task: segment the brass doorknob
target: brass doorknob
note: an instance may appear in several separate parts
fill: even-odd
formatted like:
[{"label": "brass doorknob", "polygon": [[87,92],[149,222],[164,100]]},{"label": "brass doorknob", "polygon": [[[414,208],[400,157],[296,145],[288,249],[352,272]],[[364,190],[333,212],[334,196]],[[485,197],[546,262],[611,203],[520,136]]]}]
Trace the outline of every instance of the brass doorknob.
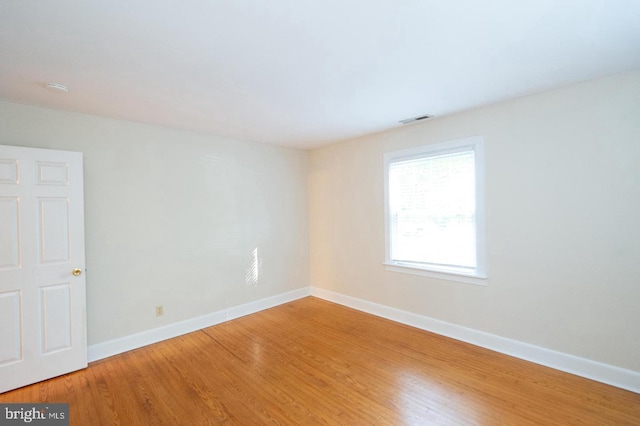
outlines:
[{"label": "brass doorknob", "polygon": [[82,270],[77,268],[73,270],[72,273],[75,276],[80,276],[82,272]]}]

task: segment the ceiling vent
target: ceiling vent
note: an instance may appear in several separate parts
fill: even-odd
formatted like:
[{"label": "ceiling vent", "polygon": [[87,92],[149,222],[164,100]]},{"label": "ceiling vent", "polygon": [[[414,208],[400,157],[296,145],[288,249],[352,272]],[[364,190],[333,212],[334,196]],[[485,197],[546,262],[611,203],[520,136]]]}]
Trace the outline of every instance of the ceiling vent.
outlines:
[{"label": "ceiling vent", "polygon": [[425,115],[423,116],[422,116],[400,120],[399,123],[403,124],[407,124],[412,123],[418,121],[424,120],[434,117],[431,115]]}]

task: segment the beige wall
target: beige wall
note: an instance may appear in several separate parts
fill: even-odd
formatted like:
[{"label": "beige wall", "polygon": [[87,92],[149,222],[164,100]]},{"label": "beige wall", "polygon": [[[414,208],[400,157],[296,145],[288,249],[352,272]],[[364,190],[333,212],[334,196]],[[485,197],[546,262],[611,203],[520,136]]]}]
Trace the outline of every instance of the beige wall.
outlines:
[{"label": "beige wall", "polygon": [[[80,151],[84,152],[89,344],[96,344],[310,285],[314,286],[532,344],[640,372],[640,225],[640,72],[632,72],[502,103],[306,152],[97,117],[0,102],[0,144]],[[478,134],[485,136],[490,283],[484,287],[384,271],[383,171],[381,158],[385,152]],[[251,281],[255,247],[258,251],[259,282]],[[164,304],[165,316],[156,318],[153,306]]]},{"label": "beige wall", "polygon": [[[0,102],[0,144],[79,151],[84,153],[88,329],[89,344],[95,344],[308,286],[307,152],[271,146],[243,142],[153,126]],[[155,305],[164,305],[165,315],[155,317]],[[253,274],[256,247],[258,275]]]},{"label": "beige wall", "polygon": [[[328,290],[573,355],[640,372],[640,104],[640,72],[636,71],[513,100],[314,150],[310,157],[309,185],[311,285]],[[391,272],[384,270],[383,154],[390,151],[464,137],[478,134],[485,137],[489,258],[489,285],[485,287]]]}]

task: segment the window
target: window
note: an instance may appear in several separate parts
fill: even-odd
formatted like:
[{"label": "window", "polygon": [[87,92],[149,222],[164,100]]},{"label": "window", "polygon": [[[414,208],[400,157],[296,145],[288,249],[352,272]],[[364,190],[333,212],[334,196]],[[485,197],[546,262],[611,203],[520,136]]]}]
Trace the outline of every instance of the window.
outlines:
[{"label": "window", "polygon": [[480,136],[463,139],[385,154],[386,261],[387,269],[399,272],[405,272],[477,284],[486,284],[485,224],[484,215],[483,141]]}]

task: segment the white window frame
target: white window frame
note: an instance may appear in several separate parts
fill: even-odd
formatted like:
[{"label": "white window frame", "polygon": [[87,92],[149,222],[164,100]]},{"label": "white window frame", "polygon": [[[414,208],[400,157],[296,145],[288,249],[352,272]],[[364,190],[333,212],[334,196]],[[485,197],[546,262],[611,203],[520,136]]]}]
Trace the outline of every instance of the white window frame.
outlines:
[{"label": "white window frame", "polygon": [[[385,269],[390,271],[430,277],[472,284],[483,285],[488,285],[486,235],[484,141],[482,136],[474,136],[465,138],[403,150],[388,153],[384,154],[385,251]],[[391,224],[389,200],[389,165],[395,162],[419,158],[426,158],[451,153],[469,151],[474,150],[475,166],[475,186],[476,210],[475,214],[476,226],[476,268],[472,272],[460,270],[453,267],[405,263],[391,260]]]}]

